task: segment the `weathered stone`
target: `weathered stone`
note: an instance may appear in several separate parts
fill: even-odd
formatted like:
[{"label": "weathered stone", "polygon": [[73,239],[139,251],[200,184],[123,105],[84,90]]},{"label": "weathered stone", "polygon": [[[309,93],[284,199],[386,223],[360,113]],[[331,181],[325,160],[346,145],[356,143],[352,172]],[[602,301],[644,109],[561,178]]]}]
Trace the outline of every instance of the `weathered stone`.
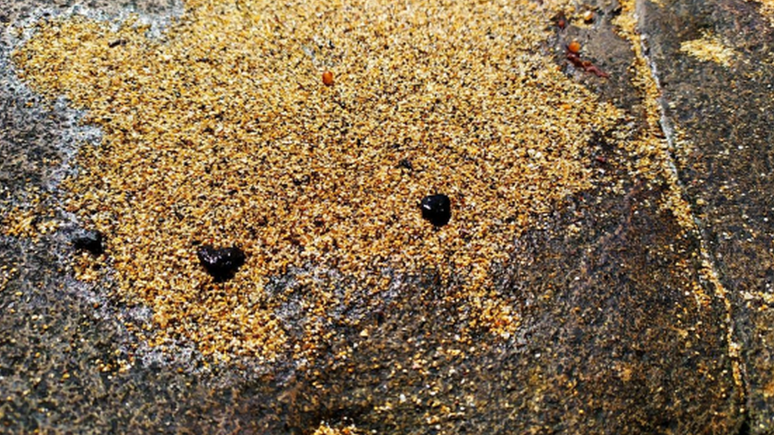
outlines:
[{"label": "weathered stone", "polygon": [[[140,331],[153,331],[154,322],[111,296],[111,282],[77,283],[68,272],[69,240],[56,231],[36,241],[0,236],[0,389],[5,393],[0,410],[0,432],[157,433],[161,431],[183,432],[312,433],[321,422],[352,423],[361,430],[382,433],[471,433],[766,434],[774,429],[771,286],[774,280],[771,150],[772,103],[771,27],[754,2],[670,0],[638,3],[639,21],[663,95],[663,134],[672,141],[676,174],[701,226],[698,231],[683,231],[668,207],[667,183],[647,181],[627,172],[617,163],[642,157],[610,145],[613,140],[600,134],[587,148],[590,171],[604,171],[606,183],[569,198],[514,242],[510,258],[496,271],[491,291],[518,308],[519,329],[505,341],[486,332],[463,338],[458,332],[470,327],[470,300],[448,297],[464,284],[464,277],[427,275],[406,278],[378,297],[378,308],[369,312],[343,311],[326,320],[332,337],[303,371],[289,354],[264,364],[236,357],[229,363],[208,362],[183,343],[166,354],[148,347],[142,334],[125,328],[130,317]],[[72,127],[71,112],[45,104],[18,84],[8,61],[8,27],[0,40],[0,175],[4,210],[25,201],[33,186],[56,197],[57,167],[77,145],[63,131]],[[618,37],[611,20],[622,12],[617,2],[599,1],[591,23],[580,26],[580,16],[566,21],[546,47],[568,74],[626,112],[633,125],[644,127],[644,95],[632,85],[630,42]],[[265,292],[291,295],[289,304],[278,315],[292,334],[300,334],[297,325],[311,320],[296,307],[315,304],[290,274],[277,279]],[[681,52],[682,42],[699,39],[710,31],[722,37],[738,56],[729,68]],[[565,58],[565,45],[573,38],[583,42],[582,55],[611,75],[608,80],[573,70]],[[0,21],[19,22],[38,6],[33,1],[0,1]],[[210,247],[205,256],[219,275],[240,261],[235,253],[219,264],[217,249]],[[95,2],[90,7],[112,14],[128,10],[122,2]],[[327,298],[348,298],[345,283]],[[139,11],[154,10],[159,4],[138,2]]]},{"label": "weathered stone", "polygon": [[744,407],[749,418],[739,433],[768,434],[774,432],[774,363],[771,344],[774,340],[774,249],[774,173],[771,168],[774,157],[774,108],[773,21],[771,16],[761,15],[761,3],[732,0],[701,2],[686,0],[671,0],[659,4],[643,1],[640,5],[640,28],[648,45],[653,69],[658,72],[662,93],[663,124],[674,149],[676,168],[700,223],[708,263],[717,271],[719,282],[727,293],[734,340],[740,348],[737,358],[745,390]]}]

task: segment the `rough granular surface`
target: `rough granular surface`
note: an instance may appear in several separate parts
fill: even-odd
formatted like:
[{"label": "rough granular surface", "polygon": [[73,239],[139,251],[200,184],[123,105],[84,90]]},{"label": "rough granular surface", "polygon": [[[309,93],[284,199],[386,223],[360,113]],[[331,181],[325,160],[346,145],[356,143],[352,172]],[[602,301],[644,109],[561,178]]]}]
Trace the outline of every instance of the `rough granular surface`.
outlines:
[{"label": "rough granular surface", "polygon": [[706,33],[702,37],[694,40],[684,41],[681,45],[680,51],[701,60],[714,62],[726,67],[730,66],[735,56],[733,49],[729,48],[718,36]]},{"label": "rough granular surface", "polygon": [[[85,255],[77,261],[81,279],[98,278],[94,263],[109,262],[114,274],[118,299],[152,308],[155,328],[144,333],[151,344],[165,346],[180,339],[194,341],[201,352],[224,360],[239,354],[270,360],[289,348],[301,357],[329,336],[325,319],[332,310],[368,309],[368,301],[389,289],[394,281],[433,270],[440,278],[464,277],[447,296],[468,309],[467,328],[507,337],[520,326],[517,305],[492,289],[490,272],[506,259],[514,240],[562,199],[592,185],[592,173],[582,155],[594,136],[614,129],[622,114],[564,75],[543,48],[552,16],[568,7],[564,3],[519,1],[362,1],[334,1],[275,2],[267,1],[187,1],[185,14],[159,38],[149,38],[147,28],[135,22],[103,23],[79,17],[41,22],[32,38],[13,56],[23,76],[38,91],[52,98],[64,96],[77,108],[88,110],[85,121],[103,128],[103,143],[81,148],[79,174],[64,184],[69,194],[67,208],[106,237],[106,255],[97,260]],[[246,253],[246,263],[226,282],[214,282],[198,262],[196,252],[201,245],[237,246]],[[277,312],[287,302],[284,294],[265,290],[271,280],[292,271],[304,317],[301,336],[292,335]],[[418,205],[424,196],[448,194],[453,208],[450,224],[438,229],[423,219]],[[334,85],[322,84],[325,70],[334,73]]]}]

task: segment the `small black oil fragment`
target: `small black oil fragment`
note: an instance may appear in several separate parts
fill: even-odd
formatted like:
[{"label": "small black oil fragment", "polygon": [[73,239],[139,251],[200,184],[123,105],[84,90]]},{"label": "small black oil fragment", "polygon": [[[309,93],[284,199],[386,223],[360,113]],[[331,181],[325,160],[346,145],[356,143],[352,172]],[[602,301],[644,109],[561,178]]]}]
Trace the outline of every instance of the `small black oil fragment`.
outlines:
[{"label": "small black oil fragment", "polygon": [[438,227],[446,225],[449,221],[451,217],[451,203],[449,197],[443,194],[429,195],[422,199],[420,206],[423,218],[427,220],[435,226]]},{"label": "small black oil fragment", "polygon": [[224,281],[233,277],[237,269],[244,264],[246,257],[243,251],[237,247],[223,248],[216,249],[211,245],[205,245],[198,249],[197,254],[198,258],[209,274],[213,276],[217,282]]},{"label": "small black oil fragment", "polygon": [[73,233],[70,239],[73,246],[76,250],[85,250],[96,256],[101,255],[104,251],[102,234],[98,231],[94,230],[87,230],[79,229]]},{"label": "small black oil fragment", "polygon": [[410,160],[406,159],[401,159],[398,163],[398,167],[406,169],[410,171],[413,170],[413,166]]}]

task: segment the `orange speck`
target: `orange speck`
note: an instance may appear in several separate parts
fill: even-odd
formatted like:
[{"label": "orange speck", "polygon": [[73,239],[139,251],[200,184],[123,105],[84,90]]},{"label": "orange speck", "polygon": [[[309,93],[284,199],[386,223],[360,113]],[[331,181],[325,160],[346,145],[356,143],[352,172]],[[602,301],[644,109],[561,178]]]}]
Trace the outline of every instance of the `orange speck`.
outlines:
[{"label": "orange speck", "polygon": [[581,48],[581,44],[580,43],[576,41],[572,41],[568,46],[567,48],[571,53],[578,54]]},{"label": "orange speck", "polygon": [[322,75],[322,80],[324,85],[328,86],[332,86],[334,83],[333,73],[330,71],[324,71]]}]

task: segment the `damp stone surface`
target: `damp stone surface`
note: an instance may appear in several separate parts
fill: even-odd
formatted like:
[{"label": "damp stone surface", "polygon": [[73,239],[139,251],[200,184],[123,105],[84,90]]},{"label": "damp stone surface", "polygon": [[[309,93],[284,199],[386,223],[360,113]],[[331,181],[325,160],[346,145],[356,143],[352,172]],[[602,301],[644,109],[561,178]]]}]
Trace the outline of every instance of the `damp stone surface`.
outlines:
[{"label": "damp stone surface", "polygon": [[[617,434],[766,434],[774,432],[771,343],[771,148],[772,2],[721,0],[529,1],[327,1],[25,1],[0,1],[0,433],[426,434],[488,433]],[[418,207],[423,197],[448,195],[452,215],[445,225],[432,225]],[[214,276],[199,260],[203,247],[240,249],[239,254]],[[101,250],[77,249],[72,242],[86,231],[102,234]]]}]

